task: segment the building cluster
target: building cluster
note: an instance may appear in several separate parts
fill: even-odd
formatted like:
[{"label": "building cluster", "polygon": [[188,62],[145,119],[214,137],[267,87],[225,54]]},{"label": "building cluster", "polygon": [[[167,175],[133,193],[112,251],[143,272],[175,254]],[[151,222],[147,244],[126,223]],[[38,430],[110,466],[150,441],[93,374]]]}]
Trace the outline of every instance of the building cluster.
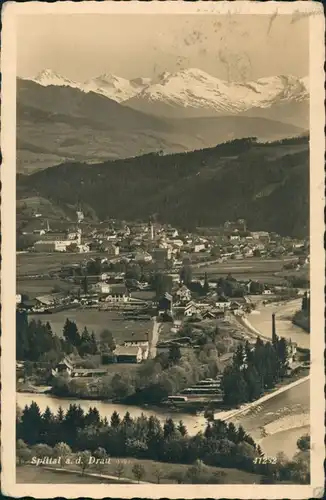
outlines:
[{"label": "building cluster", "polygon": [[264,231],[250,231],[246,226],[246,222],[242,220],[235,222],[226,222],[223,227],[201,234],[196,234],[183,231],[171,226],[152,222],[134,222],[124,223],[114,220],[105,223],[88,225],[84,222],[82,231],[79,217],[76,227],[70,230],[60,231],[54,231],[49,228],[49,224],[33,231],[39,238],[33,245],[32,250],[38,252],[101,252],[113,259],[117,259],[120,255],[132,254],[132,259],[137,263],[155,262],[159,268],[164,268],[172,262],[176,265],[180,264],[180,258],[186,254],[202,254],[203,259],[213,257],[238,259],[256,256],[274,256],[292,252],[304,247],[305,241],[282,237],[275,233]]}]

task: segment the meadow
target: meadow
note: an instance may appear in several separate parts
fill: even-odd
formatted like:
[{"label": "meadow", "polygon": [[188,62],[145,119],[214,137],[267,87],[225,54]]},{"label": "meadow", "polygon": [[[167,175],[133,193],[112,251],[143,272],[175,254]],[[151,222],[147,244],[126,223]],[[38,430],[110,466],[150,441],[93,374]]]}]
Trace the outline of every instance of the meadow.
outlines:
[{"label": "meadow", "polygon": [[107,253],[101,252],[91,252],[86,254],[82,253],[66,253],[62,252],[42,253],[35,253],[29,252],[27,253],[18,253],[16,260],[17,276],[24,276],[41,274],[45,274],[51,272],[59,271],[62,266],[76,264],[98,257],[102,258],[107,257]]},{"label": "meadow", "polygon": [[97,477],[81,476],[80,472],[75,474],[46,469],[40,467],[24,465],[26,466],[17,467],[16,472],[16,482],[19,484],[90,484],[96,483],[101,484],[99,483],[112,484],[117,481],[112,480],[96,478]]},{"label": "meadow", "polygon": [[193,268],[193,275],[196,277],[203,277],[206,272],[209,279],[221,277],[226,277],[229,273],[238,280],[250,280],[264,281],[264,283],[273,284],[275,285],[284,283],[287,276],[309,276],[309,266],[298,271],[292,270],[284,270],[283,267],[285,263],[296,259],[293,257],[275,259],[251,258],[235,260],[230,260],[226,262],[211,264],[198,268]]},{"label": "meadow", "polygon": [[[185,475],[190,465],[178,464],[166,462],[158,462],[150,460],[144,460],[132,458],[122,459],[123,465],[123,470],[122,477],[135,480],[135,478],[132,472],[132,467],[136,464],[141,464],[144,468],[145,472],[142,481],[153,483],[158,483],[158,470],[160,475],[160,482],[164,484],[175,484],[175,482],[170,476],[177,473]],[[236,469],[231,469],[207,466],[206,471],[211,474],[218,474],[218,483],[227,484],[259,484],[261,476],[260,475],[247,472]],[[88,476],[83,477],[77,472],[76,465],[68,465],[66,469],[76,470],[76,475],[64,473],[58,473],[53,472],[52,482],[78,483],[79,482],[100,482],[100,480]],[[100,473],[106,475],[115,475],[118,459],[111,458],[111,463],[102,466],[100,472],[95,465],[87,468],[86,473]],[[32,467],[22,467],[17,470],[18,482],[23,482],[21,476],[31,475],[34,473],[26,470]],[[45,470],[34,467],[32,469],[36,469],[40,472],[35,472],[36,479],[40,479],[44,473],[45,478],[49,477],[47,473],[51,474],[51,471]],[[59,474],[61,481],[55,479],[57,474]],[[23,472],[18,472],[21,468]],[[66,480],[64,476],[69,476]],[[44,480],[42,482],[51,482]]]},{"label": "meadow", "polygon": [[93,331],[98,339],[102,330],[107,329],[111,331],[117,343],[128,338],[133,334],[148,332],[152,330],[152,321],[127,321],[118,313],[114,311],[101,311],[89,309],[72,309],[58,312],[53,314],[29,315],[29,320],[34,319],[44,322],[48,321],[51,325],[53,332],[61,337],[64,324],[67,318],[76,323],[80,333],[86,325],[89,332]]}]

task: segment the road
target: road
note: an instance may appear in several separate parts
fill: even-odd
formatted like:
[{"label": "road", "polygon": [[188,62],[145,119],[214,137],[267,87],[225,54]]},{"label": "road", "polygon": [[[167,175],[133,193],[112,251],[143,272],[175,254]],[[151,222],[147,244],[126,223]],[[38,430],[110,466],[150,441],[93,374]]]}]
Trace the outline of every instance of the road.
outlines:
[{"label": "road", "polygon": [[149,356],[152,360],[156,357],[157,351],[156,345],[157,345],[159,338],[160,329],[160,325],[157,321],[157,320],[156,316],[152,318],[153,322],[153,327],[150,335],[149,342]]}]

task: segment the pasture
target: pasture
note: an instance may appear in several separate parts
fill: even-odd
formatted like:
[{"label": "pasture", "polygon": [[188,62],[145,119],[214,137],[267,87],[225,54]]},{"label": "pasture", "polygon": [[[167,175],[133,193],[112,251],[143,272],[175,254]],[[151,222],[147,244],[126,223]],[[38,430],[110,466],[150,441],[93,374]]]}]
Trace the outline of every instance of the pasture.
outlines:
[{"label": "pasture", "polygon": [[[141,464],[144,468],[145,472],[142,481],[152,483],[158,483],[157,475],[159,470],[160,479],[162,484],[176,484],[171,475],[177,472],[185,475],[190,465],[165,462],[160,462],[149,460],[130,458],[119,459],[112,457],[109,464],[101,466],[101,474],[113,476],[116,475],[116,470],[119,460],[123,465],[123,470],[122,477],[135,480],[132,469],[135,464]],[[217,473],[217,478],[216,482],[223,484],[250,484],[259,483],[261,476],[253,473],[242,471],[238,469],[215,467],[206,465],[205,470],[213,476]],[[91,465],[86,471],[86,473],[99,473],[98,467]],[[66,469],[76,470],[76,465],[68,465]],[[80,477],[84,479],[76,474],[76,478]]]},{"label": "pasture", "polygon": [[30,466],[27,465],[23,466],[17,467],[16,472],[16,482],[20,484],[88,484],[98,483],[112,484],[117,481],[102,478],[98,478],[90,476],[82,476],[79,471],[74,474],[61,471],[49,470],[39,466]]},{"label": "pasture", "polygon": [[103,258],[108,256],[107,253],[102,252],[76,253],[55,252],[49,253],[34,253],[31,252],[27,253],[18,253],[16,259],[16,272],[18,277],[21,276],[43,274],[60,270],[61,267],[67,265],[78,264],[92,258]]},{"label": "pasture", "polygon": [[16,287],[17,293],[22,294],[26,294],[31,299],[41,295],[49,294],[55,291],[59,291],[59,289],[63,291],[70,291],[74,289],[74,288],[79,289],[74,284],[67,282],[61,280],[56,278],[52,279],[23,279],[18,277]]},{"label": "pasture", "polygon": [[133,334],[147,332],[151,332],[152,328],[152,321],[128,321],[124,319],[122,315],[114,311],[101,311],[89,309],[72,309],[58,312],[53,314],[29,315],[29,319],[41,320],[43,322],[50,322],[53,332],[61,337],[64,324],[67,318],[76,323],[80,334],[86,325],[89,332],[93,331],[98,339],[102,330],[107,329],[111,331],[115,340],[118,344],[128,338]]},{"label": "pasture", "polygon": [[[226,277],[229,273],[238,280],[248,280],[250,279],[264,282],[273,285],[282,284],[287,275],[297,275],[296,270],[282,270],[285,263],[295,259],[292,257],[283,258],[275,259],[251,258],[235,260],[231,260],[221,263],[210,264],[202,267],[193,269],[193,273],[194,277],[203,278],[205,273],[207,273],[209,279],[221,277]],[[308,274],[309,271],[302,271]]]}]

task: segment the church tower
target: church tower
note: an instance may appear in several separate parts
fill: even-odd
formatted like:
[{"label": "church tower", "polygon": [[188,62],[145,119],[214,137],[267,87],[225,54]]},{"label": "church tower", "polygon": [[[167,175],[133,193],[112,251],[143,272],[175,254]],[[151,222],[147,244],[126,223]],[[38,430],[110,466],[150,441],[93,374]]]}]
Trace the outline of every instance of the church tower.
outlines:
[{"label": "church tower", "polygon": [[154,228],[153,224],[151,220],[149,220],[148,226],[150,238],[152,242],[154,239]]}]

